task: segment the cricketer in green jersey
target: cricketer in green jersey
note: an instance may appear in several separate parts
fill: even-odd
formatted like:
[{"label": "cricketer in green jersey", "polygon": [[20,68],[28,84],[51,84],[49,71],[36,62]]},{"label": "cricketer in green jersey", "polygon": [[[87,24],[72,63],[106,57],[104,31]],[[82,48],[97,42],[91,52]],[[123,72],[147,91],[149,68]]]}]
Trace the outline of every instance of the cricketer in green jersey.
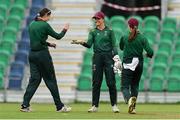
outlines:
[{"label": "cricketer in green jersey", "polygon": [[69,24],[66,24],[63,29],[61,33],[56,33],[47,22],[50,18],[51,12],[49,9],[45,8],[39,12],[34,21],[33,20],[29,27],[30,45],[29,59],[30,69],[30,77],[29,82],[24,95],[23,100],[20,111],[25,112],[30,112],[30,101],[38,87],[41,82],[42,78],[50,91],[53,98],[56,106],[56,110],[59,112],[68,112],[72,109],[69,107],[67,107],[61,102],[55,74],[53,63],[49,52],[48,47],[56,47],[56,44],[47,42],[46,41],[49,35],[54,38],[59,39],[61,39],[69,28]]},{"label": "cricketer in green jersey", "polygon": [[[112,111],[116,113],[120,111],[119,110],[117,106],[117,92],[116,87],[115,74],[113,68],[115,63],[117,64],[115,65],[121,65],[120,62],[119,56],[118,56],[115,36],[113,30],[112,30],[106,26],[105,27],[104,18],[105,17],[104,14],[102,12],[98,12],[93,16],[93,20],[94,18],[96,24],[96,28],[90,30],[87,42],[75,40],[71,43],[78,44],[80,44],[90,49],[93,44],[93,49],[94,53],[93,58],[93,65],[92,70],[93,68],[92,93],[92,107],[87,111],[90,112],[96,112],[98,111],[100,92],[100,90],[103,78],[103,72],[105,72],[106,82],[109,89],[111,105],[112,105]],[[113,60],[114,57],[118,61],[114,62]]]},{"label": "cricketer in green jersey", "polygon": [[134,114],[136,113],[135,109],[136,101],[138,94],[139,84],[143,69],[143,51],[144,49],[147,53],[147,56],[151,58],[152,58],[153,54],[153,51],[144,35],[140,33],[137,29],[138,29],[138,20],[134,19],[136,18],[131,18],[130,20],[129,18],[128,24],[130,31],[130,32],[126,34],[121,38],[120,43],[120,49],[123,50],[123,65],[121,83],[121,89],[126,103],[128,103],[128,111],[130,114]]}]

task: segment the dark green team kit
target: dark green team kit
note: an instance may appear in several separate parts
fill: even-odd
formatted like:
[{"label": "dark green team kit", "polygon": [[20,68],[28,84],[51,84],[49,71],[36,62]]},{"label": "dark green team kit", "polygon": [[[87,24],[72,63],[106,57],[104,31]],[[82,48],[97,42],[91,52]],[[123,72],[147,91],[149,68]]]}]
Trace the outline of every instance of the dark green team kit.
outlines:
[{"label": "dark green team kit", "polygon": [[112,106],[116,104],[117,104],[117,94],[115,77],[113,69],[114,62],[112,58],[115,56],[113,55],[117,55],[117,51],[116,42],[115,36],[113,31],[107,27],[106,27],[102,30],[98,30],[100,29],[95,28],[91,30],[88,37],[88,41],[84,44],[81,44],[84,46],[89,48],[93,45],[94,54],[93,59],[93,63],[92,67],[93,73],[92,87],[93,85],[92,96],[92,105],[95,105],[97,108],[99,104],[100,90],[101,85],[103,78],[103,72],[105,72],[106,82],[109,89],[111,104]]},{"label": "dark green team kit", "polygon": [[[130,98],[131,97],[136,97],[138,96],[139,82],[142,74],[143,68],[143,51],[144,49],[147,53],[147,56],[150,57],[154,56],[153,55],[153,51],[144,35],[140,33],[138,33],[134,40],[130,41],[128,39],[129,34],[124,35],[121,39],[120,42],[120,49],[123,50],[123,65],[124,63],[127,64],[132,63],[133,58],[138,58],[139,62],[135,70],[136,71],[133,71],[129,69],[124,69],[123,67],[122,73],[121,88],[126,104]],[[129,85],[131,85],[131,88],[129,88]],[[131,92],[128,91],[130,90]]]},{"label": "dark green team kit", "polygon": [[67,30],[64,30],[60,33],[56,33],[47,22],[43,21],[34,21],[30,24],[29,28],[30,42],[30,50],[31,48],[29,55],[30,73],[31,73],[28,86],[27,87],[24,97],[23,104],[21,104],[27,107],[28,107],[31,105],[29,104],[31,99],[38,87],[40,83],[42,78],[50,91],[53,97],[57,110],[63,108],[61,107],[65,105],[61,102],[60,98],[57,83],[53,64],[52,59],[48,50],[48,47],[49,43],[47,42],[46,41],[48,37],[48,35],[52,36],[53,38],[60,39],[65,35],[66,31]]}]

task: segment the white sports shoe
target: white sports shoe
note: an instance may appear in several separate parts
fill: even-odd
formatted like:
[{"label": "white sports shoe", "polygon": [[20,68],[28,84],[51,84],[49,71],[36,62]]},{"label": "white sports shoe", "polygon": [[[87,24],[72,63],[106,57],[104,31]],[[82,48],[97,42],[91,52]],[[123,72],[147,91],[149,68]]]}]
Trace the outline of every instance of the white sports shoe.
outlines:
[{"label": "white sports shoe", "polygon": [[23,112],[32,112],[32,109],[31,111],[30,106],[28,107],[24,106],[26,105],[21,105],[21,107],[20,111]]},{"label": "white sports shoe", "polygon": [[134,109],[134,107],[136,103],[136,97],[131,97],[128,102],[128,113],[132,114],[132,112]]},{"label": "white sports shoe", "polygon": [[20,111],[23,112],[32,112],[32,110],[28,107],[26,108],[21,108]]},{"label": "white sports shoe", "polygon": [[117,105],[113,105],[115,106],[112,106],[112,111],[115,113],[119,113],[119,107],[118,109]]},{"label": "white sports shoe", "polygon": [[88,111],[89,113],[93,112],[97,112],[98,110],[97,106],[96,108],[95,105],[91,107]]},{"label": "white sports shoe", "polygon": [[135,107],[132,112],[129,114],[136,114],[136,112]]},{"label": "white sports shoe", "polygon": [[58,112],[70,112],[71,111],[71,107],[64,106],[59,110],[56,111]]}]

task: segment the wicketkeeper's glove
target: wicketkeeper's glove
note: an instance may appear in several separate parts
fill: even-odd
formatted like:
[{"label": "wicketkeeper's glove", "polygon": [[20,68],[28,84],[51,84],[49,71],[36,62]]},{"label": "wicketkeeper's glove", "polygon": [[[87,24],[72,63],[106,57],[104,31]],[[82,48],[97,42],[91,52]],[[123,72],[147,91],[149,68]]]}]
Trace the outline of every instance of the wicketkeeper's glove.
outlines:
[{"label": "wicketkeeper's glove", "polygon": [[114,63],[114,68],[113,66],[114,73],[118,73],[119,75],[120,76],[121,76],[122,66],[122,62],[118,55],[116,55],[113,57]]}]

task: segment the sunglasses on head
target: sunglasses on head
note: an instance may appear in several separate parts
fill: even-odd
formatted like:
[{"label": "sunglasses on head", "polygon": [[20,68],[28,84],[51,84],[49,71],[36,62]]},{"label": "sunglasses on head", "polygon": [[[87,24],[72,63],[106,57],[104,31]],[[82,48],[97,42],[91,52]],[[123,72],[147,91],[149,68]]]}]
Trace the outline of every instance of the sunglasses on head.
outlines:
[{"label": "sunglasses on head", "polygon": [[100,20],[100,18],[95,17],[94,19],[96,20]]},{"label": "sunglasses on head", "polygon": [[46,15],[51,15],[51,11],[50,11],[46,13],[48,14]]}]

